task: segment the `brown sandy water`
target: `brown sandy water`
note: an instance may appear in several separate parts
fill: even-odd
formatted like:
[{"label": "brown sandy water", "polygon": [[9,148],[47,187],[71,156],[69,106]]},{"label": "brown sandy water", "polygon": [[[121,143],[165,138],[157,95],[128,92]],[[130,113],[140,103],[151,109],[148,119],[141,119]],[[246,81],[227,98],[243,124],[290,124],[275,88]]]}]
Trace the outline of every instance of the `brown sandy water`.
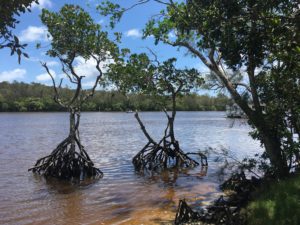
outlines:
[{"label": "brown sandy water", "polygon": [[[55,180],[46,180],[27,171],[35,162],[38,158],[50,153],[61,140],[66,137],[68,130],[68,113],[0,113],[0,224],[117,224],[171,224],[174,219],[179,199],[186,198],[189,202],[198,207],[207,205],[220,194],[218,187],[222,180],[218,174],[219,165],[212,155],[209,159],[209,166],[206,177],[200,167],[182,171],[170,170],[161,174],[146,177],[136,173],[131,163],[132,157],[142,148],[146,141],[132,114],[128,113],[83,113],[81,124],[81,135],[83,143],[94,162],[104,173],[104,178],[96,182],[73,185]],[[259,144],[251,139],[248,135],[250,129],[244,121],[236,120],[231,128],[233,121],[225,118],[223,112],[179,112],[176,120],[175,131],[184,151],[204,150],[209,147],[229,149],[238,158],[253,154],[260,151]],[[159,138],[164,130],[166,123],[163,113],[141,113],[140,115],[149,131],[155,138]]]}]

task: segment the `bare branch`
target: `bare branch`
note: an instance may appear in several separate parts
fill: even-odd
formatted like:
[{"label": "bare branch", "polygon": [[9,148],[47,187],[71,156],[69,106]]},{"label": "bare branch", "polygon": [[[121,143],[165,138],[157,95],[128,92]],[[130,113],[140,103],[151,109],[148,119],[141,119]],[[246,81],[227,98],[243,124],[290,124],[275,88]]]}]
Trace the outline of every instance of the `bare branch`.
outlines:
[{"label": "bare branch", "polygon": [[170,117],[166,109],[167,108],[163,108],[163,111],[166,115],[169,120],[170,118]]},{"label": "bare branch", "polygon": [[160,64],[160,62],[159,62],[157,54],[151,49],[148,47],[146,47],[150,53],[154,56],[154,60],[153,61],[157,63],[158,67]]},{"label": "bare branch", "polygon": [[156,145],[158,144],[151,138],[151,137],[146,130],[144,125],[140,119],[137,110],[135,114],[136,115],[134,115],[138,122],[145,136],[147,137],[148,141]]},{"label": "bare branch", "polygon": [[70,69],[71,73],[74,77],[76,80],[74,81],[77,85],[75,93],[69,104],[70,105],[72,105],[78,97],[80,93],[82,88],[82,83],[81,85],[82,78],[85,76],[78,76],[75,71],[73,65],[72,66],[75,57],[74,56],[70,62],[67,62],[68,68]]},{"label": "bare branch", "polygon": [[60,89],[62,85],[63,79],[64,78],[61,78],[58,88]]},{"label": "bare branch", "polygon": [[[48,74],[51,78],[52,81],[55,94],[54,99],[58,104],[65,108],[67,107],[62,101],[60,98],[57,86],[56,87],[56,83],[54,77],[51,73],[46,63],[40,62],[41,64],[46,70]],[[59,85],[60,88],[62,82],[62,80]]]},{"label": "bare branch", "polygon": [[74,84],[77,84],[77,82],[73,80],[71,76],[66,70],[64,64],[62,64],[62,70],[67,77],[68,77],[70,82]]},{"label": "bare branch", "polygon": [[97,64],[96,65],[96,69],[98,70],[99,74],[97,77],[93,87],[92,87],[91,91],[86,94],[83,99],[84,101],[90,97],[92,97],[94,94],[96,88],[103,74],[103,73],[100,67],[100,58],[99,60],[96,56],[92,55],[92,57],[96,60]]},{"label": "bare branch", "polygon": [[232,84],[236,86],[236,87],[241,86],[245,87],[248,92],[251,92],[251,89],[247,84],[239,82],[236,82]]},{"label": "bare branch", "polygon": [[202,62],[209,68],[213,67],[212,66],[207,60],[203,54],[199,51],[194,48],[190,43],[182,41],[179,41],[171,42],[167,40],[165,40],[166,43],[175,47],[185,47],[192,53],[198,57],[199,57]]},{"label": "bare branch", "polygon": [[136,7],[137,6],[150,2],[150,0],[139,0],[138,3],[134,4],[128,8],[124,9],[123,12],[130,10]]},{"label": "bare branch", "polygon": [[154,1],[159,3],[162,4],[169,6],[174,5],[173,1],[171,0],[168,1],[170,2],[166,2],[159,0],[154,0]]},{"label": "bare branch", "polygon": [[181,92],[182,88],[184,85],[183,81],[179,79],[176,80],[180,83],[180,84],[175,92],[175,96],[176,95],[180,92]]}]

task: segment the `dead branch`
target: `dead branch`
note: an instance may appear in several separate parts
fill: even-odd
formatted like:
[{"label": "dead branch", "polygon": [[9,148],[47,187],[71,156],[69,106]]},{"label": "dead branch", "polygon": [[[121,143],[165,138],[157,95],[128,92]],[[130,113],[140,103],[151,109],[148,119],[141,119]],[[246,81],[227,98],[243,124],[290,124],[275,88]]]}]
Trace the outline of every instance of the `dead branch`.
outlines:
[{"label": "dead branch", "polygon": [[[50,71],[46,63],[42,63],[41,61],[41,65],[46,69],[46,71],[50,77],[52,81],[55,94],[54,98],[55,102],[56,102],[60,105],[65,108],[67,107],[65,103],[63,103],[59,96],[58,87],[57,89],[56,83],[53,76]],[[61,82],[60,85],[58,86],[61,86]]]}]

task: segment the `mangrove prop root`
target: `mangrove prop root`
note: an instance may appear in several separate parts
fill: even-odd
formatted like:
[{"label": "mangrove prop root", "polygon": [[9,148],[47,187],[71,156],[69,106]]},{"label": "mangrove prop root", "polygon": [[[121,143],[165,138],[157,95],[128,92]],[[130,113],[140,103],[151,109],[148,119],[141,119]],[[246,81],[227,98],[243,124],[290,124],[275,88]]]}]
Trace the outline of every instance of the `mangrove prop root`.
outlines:
[{"label": "mangrove prop root", "polygon": [[225,200],[222,195],[218,200],[216,200],[213,206],[211,206],[205,210],[198,212],[193,211],[191,207],[187,204],[185,200],[180,200],[175,220],[175,225],[188,224],[203,224],[201,223],[207,224],[230,225],[243,224],[243,218],[239,215],[237,207],[231,206],[230,202]]},{"label": "mangrove prop root", "polygon": [[[64,179],[73,179],[73,178],[82,180],[87,177],[100,178],[104,175],[98,168],[95,168],[93,163],[82,145],[76,135],[70,135],[64,140],[53,150],[51,154],[45,157],[40,158],[36,163],[34,167],[28,170],[36,173],[41,174],[47,177],[54,177]],[[76,145],[79,150],[76,152]]]},{"label": "mangrove prop root", "polygon": [[158,143],[147,143],[145,147],[134,157],[132,162],[137,170],[153,170],[151,171],[158,170],[164,168],[168,168],[176,166],[185,167],[193,167],[199,165],[199,163],[191,158],[182,151],[179,147],[178,143],[173,143],[165,141],[167,140],[163,140]]},{"label": "mangrove prop root", "polygon": [[197,220],[200,219],[200,215],[196,212],[193,211],[188,205],[184,199],[182,200],[180,200],[179,203],[178,209],[176,215],[175,221],[175,225],[179,225],[185,223],[192,222]]},{"label": "mangrove prop root", "polygon": [[197,155],[199,156],[201,160],[201,164],[203,167],[207,167],[208,165],[207,157],[204,153],[200,152],[189,152],[185,154],[188,155]]},{"label": "mangrove prop root", "polygon": [[[135,113],[135,117],[137,120],[144,134],[148,140],[148,142],[140,152],[134,156],[132,161],[137,171],[154,171],[162,169],[169,168],[177,166],[182,167],[192,167],[200,165],[198,162],[191,158],[180,149],[178,141],[174,140],[176,139],[169,136],[172,136],[168,133],[169,123],[166,129],[164,137],[158,142],[155,142],[148,133],[144,125],[140,119],[138,113]],[[207,160],[206,163],[207,166]]]},{"label": "mangrove prop root", "polygon": [[69,100],[63,100],[60,91],[63,79],[62,78],[58,86],[56,83],[54,77],[46,63],[42,63],[42,65],[46,70],[52,81],[53,85],[55,102],[70,112],[70,129],[69,136],[64,140],[53,150],[51,154],[38,160],[33,168],[30,168],[29,171],[41,174],[47,177],[49,176],[68,180],[77,179],[82,180],[87,177],[100,178],[104,175],[99,169],[95,168],[93,163],[82,145],[81,146],[79,135],[80,113],[81,107],[86,100],[94,95],[97,85],[103,74],[100,68],[101,58],[92,55],[96,62],[96,68],[99,73],[93,86],[89,91],[82,89],[82,78],[85,76],[79,76],[74,69],[73,64],[76,54],[72,54],[67,62],[58,55],[59,59],[62,62],[64,74],[68,77],[70,82],[76,86],[76,88]]}]

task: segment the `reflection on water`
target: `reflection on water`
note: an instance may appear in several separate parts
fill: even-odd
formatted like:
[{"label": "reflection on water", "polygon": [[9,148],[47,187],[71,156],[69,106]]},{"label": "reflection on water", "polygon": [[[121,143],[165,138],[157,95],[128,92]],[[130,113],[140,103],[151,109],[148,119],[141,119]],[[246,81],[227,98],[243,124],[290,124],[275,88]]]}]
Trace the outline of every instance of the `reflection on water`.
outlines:
[{"label": "reflection on water", "polygon": [[[176,209],[179,199],[185,198],[195,206],[205,206],[219,195],[218,186],[220,182],[216,173],[219,165],[209,158],[209,168],[205,172],[205,168],[197,167],[191,170],[186,169],[179,171],[173,169],[150,177],[145,177],[135,172],[131,163],[131,159],[144,145],[146,140],[132,114],[120,113],[83,113],[81,125],[81,135],[83,143],[94,162],[104,173],[104,178],[97,182],[86,182],[76,186],[53,179],[47,180],[39,176],[26,172],[38,158],[47,154],[68,134],[68,113],[5,113],[0,115],[0,224],[150,224],[170,224],[174,218]],[[248,136],[249,128],[244,121],[236,120],[231,129],[232,121],[225,118],[223,112],[179,112],[176,122],[175,132],[183,150],[188,152],[207,149],[208,147],[229,149],[239,158],[253,154],[260,150],[259,144],[255,142]],[[156,139],[160,138],[164,130],[166,122],[163,113],[140,113],[150,134]]]}]

